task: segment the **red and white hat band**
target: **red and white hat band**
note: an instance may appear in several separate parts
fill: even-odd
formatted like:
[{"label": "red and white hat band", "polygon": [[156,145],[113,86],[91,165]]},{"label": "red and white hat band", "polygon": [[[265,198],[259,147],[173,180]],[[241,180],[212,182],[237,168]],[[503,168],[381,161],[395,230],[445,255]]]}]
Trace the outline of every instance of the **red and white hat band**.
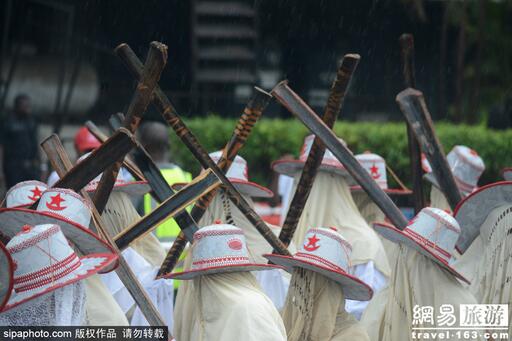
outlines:
[{"label": "red and white hat band", "polygon": [[347,272],[350,265],[350,257],[352,250],[350,243],[346,240],[336,231],[332,228],[326,228],[321,227],[308,230],[303,243],[298,252],[293,256],[296,258],[315,263],[323,267],[328,267],[334,270]]},{"label": "red and white hat band", "polygon": [[436,208],[428,207],[422,210],[414,219],[410,221],[408,226],[402,231],[420,244],[433,252],[447,262],[449,262],[454,253],[456,243],[461,232],[459,225],[455,219],[451,215],[444,211]]},{"label": "red and white hat band", "polygon": [[47,189],[47,185],[39,181],[32,180],[18,183],[9,190],[6,195],[6,207],[10,208],[22,206],[27,206],[31,205],[37,201],[41,196],[43,192]]},{"label": "red and white hat band", "polygon": [[[246,160],[241,157],[237,155],[235,158],[225,176],[229,179],[234,179],[246,182],[248,182],[248,166]],[[209,154],[213,161],[216,163],[221,159],[222,155],[222,151],[217,151]]]},{"label": "red and white hat band", "polygon": [[[485,165],[483,161],[476,151],[466,146],[458,145],[453,148],[447,155],[447,160],[458,186],[460,190],[466,193],[470,193],[477,187],[478,181],[485,169]],[[423,169],[428,173],[432,172],[431,166],[422,154],[422,159]]]},{"label": "red and white hat band", "polygon": [[250,264],[245,237],[241,229],[229,224],[218,224],[209,226],[202,228],[194,234],[192,265],[192,270],[204,269],[212,267],[216,267],[230,265],[246,265]]},{"label": "red and white hat band", "polygon": [[51,224],[45,224],[33,227],[27,226],[23,227],[22,231],[12,238],[6,247],[12,256],[15,265],[14,278],[14,290],[18,293],[52,285],[56,281],[68,275],[80,267],[81,261],[69,245],[59,226]]},{"label": "red and white hat band", "polygon": [[[314,143],[315,135],[308,135],[305,139],[300,154],[299,161],[306,162],[310,151]],[[322,161],[322,165],[327,165],[339,168],[345,168],[339,161],[332,153],[329,149],[326,149]],[[339,139],[345,146],[347,144],[341,139]]]},{"label": "red and white hat band", "polygon": [[355,156],[356,158],[363,167],[372,177],[382,189],[388,189],[387,175],[386,164],[385,160],[380,156],[376,154],[372,153],[363,153]]},{"label": "red and white hat band", "polygon": [[71,221],[82,226],[83,227],[88,228],[91,220],[91,211],[89,207],[81,196],[71,190],[58,188],[51,188],[43,193],[39,202],[37,209],[40,212],[49,212],[61,216],[66,220]]}]

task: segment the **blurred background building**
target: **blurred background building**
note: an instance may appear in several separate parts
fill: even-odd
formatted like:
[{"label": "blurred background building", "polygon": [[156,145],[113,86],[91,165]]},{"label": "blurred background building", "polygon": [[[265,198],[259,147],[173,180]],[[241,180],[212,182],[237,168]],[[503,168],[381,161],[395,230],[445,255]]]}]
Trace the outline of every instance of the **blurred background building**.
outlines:
[{"label": "blurred background building", "polygon": [[[344,53],[360,53],[362,58],[343,117],[354,120],[378,120],[401,119],[393,98],[403,87],[400,65],[398,38],[402,32],[414,33],[416,43],[417,87],[426,93],[433,118],[472,123],[484,121],[502,128],[510,125],[509,99],[512,74],[512,6],[510,1],[492,1],[362,0],[355,2],[332,0],[307,1],[297,0],[143,0],[102,1],[98,0],[2,0],[0,7],[1,26],[0,83],[0,114],[9,111],[17,93],[27,93],[32,97],[33,111],[56,132],[64,125],[82,122],[86,117],[102,122],[112,113],[125,110],[133,90],[133,79],[112,51],[120,42],[127,42],[143,59],[149,40],[159,40],[169,45],[169,62],[159,84],[183,114],[197,116],[213,112],[228,116],[238,115],[255,84],[269,91],[279,80],[288,79],[292,87],[316,109],[323,109],[336,64]],[[288,113],[275,105],[265,113],[270,116],[289,117]]]}]

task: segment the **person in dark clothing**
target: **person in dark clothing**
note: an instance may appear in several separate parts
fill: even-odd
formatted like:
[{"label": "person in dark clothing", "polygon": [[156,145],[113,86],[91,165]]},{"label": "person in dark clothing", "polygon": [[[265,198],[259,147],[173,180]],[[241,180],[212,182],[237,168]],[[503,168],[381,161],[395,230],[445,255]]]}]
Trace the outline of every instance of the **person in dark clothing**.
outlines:
[{"label": "person in dark clothing", "polygon": [[40,162],[38,149],[37,132],[37,124],[32,114],[30,97],[25,94],[21,94],[15,97],[14,106],[14,111],[5,119],[0,131],[0,141],[3,151],[3,169],[7,189],[22,181],[29,180],[40,180]]}]

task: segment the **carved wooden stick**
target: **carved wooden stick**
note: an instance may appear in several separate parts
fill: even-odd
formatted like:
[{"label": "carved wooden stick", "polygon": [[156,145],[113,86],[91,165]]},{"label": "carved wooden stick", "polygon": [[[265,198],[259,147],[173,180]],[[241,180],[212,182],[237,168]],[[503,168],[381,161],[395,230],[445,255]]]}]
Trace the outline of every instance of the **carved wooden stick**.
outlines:
[{"label": "carved wooden stick", "polygon": [[[159,79],[167,60],[167,46],[157,42],[151,42],[145,66],[133,97],[127,112],[124,125],[128,130],[134,133],[140,122],[143,114],[151,101],[153,91],[157,85]],[[109,168],[103,174],[94,196],[94,201],[99,213],[103,211],[113,187],[119,171],[121,167],[121,162],[117,162]]]},{"label": "carved wooden stick", "polygon": [[295,92],[287,86],[286,82],[281,82],[274,88],[272,92],[275,98],[302,121],[315,135],[319,137],[326,146],[333,154],[344,166],[350,174],[368,195],[377,205],[395,226],[400,229],[404,229],[407,224],[407,220],[399,209],[389,197],[355,158],[346,146],[341,143],[333,132]]},{"label": "carved wooden stick", "polygon": [[[305,164],[303,170],[284,223],[279,236],[281,241],[288,246],[293,237],[295,231],[308,198],[318,170],[321,164],[325,151],[325,147],[319,138],[315,137],[314,141]],[[356,54],[347,54],[344,57],[332,85],[325,110],[322,120],[328,126],[332,128],[342,107],[344,98],[354,72],[360,60],[360,56]]]},{"label": "carved wooden stick", "polygon": [[[407,122],[408,149],[410,161],[410,168],[412,180],[412,185],[414,206],[416,215],[424,207],[426,206],[425,197],[423,189],[422,177],[421,154],[420,146],[409,124]],[[402,34],[399,39],[401,47],[401,51],[403,71],[404,81],[406,87],[415,87],[416,82],[415,79],[414,37],[410,34]]]},{"label": "carved wooden stick", "polygon": [[[255,88],[256,91],[252,98],[247,105],[230,139],[223,150],[222,155],[217,164],[218,168],[225,173],[228,171],[234,159],[247,140],[254,126],[271,99],[271,95],[259,88]],[[187,241],[185,239],[183,233],[180,233],[170,249],[156,277],[172,272],[186,246]],[[200,199],[193,208],[191,214],[195,221],[199,221],[214,198],[217,191],[213,191]]]}]

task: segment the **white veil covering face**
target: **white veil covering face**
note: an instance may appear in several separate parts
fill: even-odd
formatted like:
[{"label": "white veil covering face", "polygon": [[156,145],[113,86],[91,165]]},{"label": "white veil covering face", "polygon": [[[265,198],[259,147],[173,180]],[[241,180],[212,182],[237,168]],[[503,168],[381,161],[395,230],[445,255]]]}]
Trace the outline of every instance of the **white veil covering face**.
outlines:
[{"label": "white veil covering face", "polygon": [[[211,340],[234,341],[283,341],[287,340],[286,333],[281,317],[268,297],[261,291],[253,275],[248,272],[234,272],[200,276],[190,281],[186,289],[192,291],[195,295],[178,295],[176,306],[181,308],[175,311],[176,320],[173,335],[178,341],[207,341]],[[185,296],[188,301],[181,301]]]},{"label": "white veil covering face", "polygon": [[[229,200],[224,192],[221,189],[214,198],[199,223],[199,226],[205,226],[213,224],[217,221],[224,223],[231,223],[243,230],[245,236],[250,259],[252,263],[267,264],[268,260],[261,255],[272,252],[272,248],[270,245],[234,204]],[[265,293],[274,303],[279,311],[282,307],[285,300],[290,278],[289,274],[283,270],[274,269],[263,271],[256,271],[253,273]],[[243,198],[254,208],[253,200],[247,195],[242,194]],[[279,234],[280,229],[270,225],[269,227],[275,234]],[[186,281],[179,286],[188,285]],[[295,251],[291,247],[290,252]]]},{"label": "white veil covering face", "polygon": [[[335,227],[339,232],[352,245],[351,264],[350,272],[372,287],[375,294],[385,287],[391,273],[384,246],[376,232],[370,227],[361,215],[353,199],[348,185],[344,177],[329,172],[319,171],[316,177],[293,238],[293,242],[297,247],[303,241],[308,230],[314,226]],[[369,301],[359,301],[347,300],[346,310],[358,318],[360,318]],[[299,180],[299,176],[295,176],[295,189]]]},{"label": "white veil covering face", "polygon": [[[480,236],[478,236],[469,247],[464,254],[461,254],[456,251],[454,255],[455,260],[452,265],[454,268],[472,283],[477,279],[478,266],[480,262],[482,255],[484,252],[484,247]],[[437,208],[449,211],[451,210],[446,198],[441,190],[432,185],[431,188],[431,206]],[[464,287],[469,285],[461,281]]]},{"label": "white veil covering face", "polygon": [[86,324],[85,302],[86,298],[84,281],[79,281],[72,284],[62,287],[42,296],[36,298],[0,314],[0,326],[80,326]]},{"label": "white veil covering face", "polygon": [[[381,321],[371,327],[377,336],[373,336],[371,340],[387,341],[412,340],[413,327],[440,327],[436,318],[442,305],[450,305],[456,318],[455,324],[450,327],[460,327],[460,304],[476,304],[477,302],[474,296],[451,275],[430,259],[416,251],[401,245],[389,287],[389,293],[384,316]],[[434,314],[433,323],[413,323],[415,307],[433,307]]]},{"label": "white veil covering face", "polygon": [[366,333],[352,315],[345,311],[345,301],[342,288],[339,284],[318,273],[301,268],[295,268],[293,274],[285,306],[282,314],[288,337],[288,341],[340,341],[344,340],[365,341],[369,339]]},{"label": "white veil covering face", "polygon": [[[120,233],[129,226],[140,219],[140,216],[134,207],[128,195],[123,192],[115,191],[111,193],[102,216],[102,219],[105,225],[114,236]],[[132,243],[130,246],[132,248],[148,262],[153,266],[160,266],[165,258],[166,254],[165,250],[154,234],[148,233],[143,237]]]},{"label": "white veil covering face", "polygon": [[[359,211],[365,220],[370,226],[375,222],[385,222],[386,218],[385,214],[382,211],[364,191],[353,191],[352,194],[355,203]],[[382,243],[385,251],[388,258],[388,262],[390,265],[395,263],[396,260],[397,246],[396,244],[383,237],[379,234],[378,236]]]},{"label": "white veil covering face", "polygon": [[[351,265],[358,265],[372,261],[378,270],[386,277],[390,277],[390,268],[381,242],[377,234],[366,222],[359,212],[351,195],[349,187],[345,179],[341,176],[326,172],[320,171],[316,177],[296,230],[293,237],[293,241],[296,247],[302,243],[308,230],[313,226],[336,227],[340,233],[352,246]],[[296,176],[294,185],[295,189],[300,176]]]},{"label": "white veil covering face", "polygon": [[436,208],[449,211],[451,212],[451,208],[446,198],[441,190],[436,187],[436,186],[432,185],[431,187],[430,198],[430,206]]},{"label": "white veil covering face", "polygon": [[[173,310],[174,288],[170,279],[155,279],[156,274],[166,255],[164,248],[152,233],[148,234],[131,244],[129,248],[123,251],[123,256],[135,274],[153,303],[160,313],[171,331],[173,324]],[[117,235],[140,218],[126,192],[112,192],[102,216],[105,226],[112,235]],[[130,315],[131,310],[134,306],[135,302],[116,274],[112,272],[102,275],[102,280],[108,287],[124,313]],[[149,325],[140,310],[137,306],[131,317],[131,325]]]},{"label": "white veil covering face", "polygon": [[128,326],[129,323],[124,313],[105,284],[102,281],[100,275],[97,274],[85,279],[86,291],[87,295],[86,304],[87,321],[89,326]]},{"label": "white veil covering face", "polygon": [[[512,235],[509,233],[512,225],[512,205],[507,205],[494,209],[487,217],[480,229],[480,235],[482,244],[484,249],[483,256],[480,253],[480,261],[478,265],[475,278],[471,285],[470,289],[475,295],[479,303],[486,304],[508,304],[510,308],[512,301],[512,261]],[[512,331],[512,315],[509,311],[509,336]]]}]

